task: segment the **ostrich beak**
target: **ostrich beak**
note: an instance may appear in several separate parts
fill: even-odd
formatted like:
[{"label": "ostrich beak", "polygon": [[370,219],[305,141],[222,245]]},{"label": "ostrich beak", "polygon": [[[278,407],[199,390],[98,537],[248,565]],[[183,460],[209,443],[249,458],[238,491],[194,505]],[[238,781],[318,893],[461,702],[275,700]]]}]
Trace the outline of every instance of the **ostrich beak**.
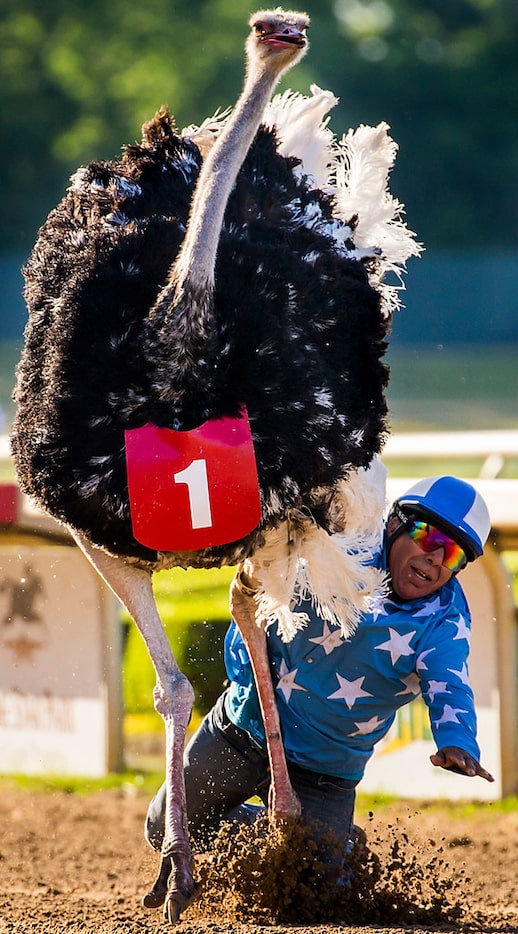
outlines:
[{"label": "ostrich beak", "polygon": [[295,45],[302,49],[307,43],[307,38],[303,33],[294,27],[290,26],[286,26],[281,33],[272,32],[262,35],[260,41],[263,43],[273,46],[281,47],[287,45]]}]

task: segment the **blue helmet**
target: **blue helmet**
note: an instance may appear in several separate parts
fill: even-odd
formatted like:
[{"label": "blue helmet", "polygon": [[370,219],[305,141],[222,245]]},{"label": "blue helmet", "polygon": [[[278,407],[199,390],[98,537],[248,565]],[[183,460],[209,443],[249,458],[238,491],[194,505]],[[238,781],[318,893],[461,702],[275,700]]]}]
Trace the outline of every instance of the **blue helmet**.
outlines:
[{"label": "blue helmet", "polygon": [[397,499],[399,506],[405,514],[412,515],[434,524],[461,546],[465,552],[469,561],[473,561],[482,554],[491,526],[490,517],[485,501],[469,482],[450,476],[428,478],[420,481]]}]

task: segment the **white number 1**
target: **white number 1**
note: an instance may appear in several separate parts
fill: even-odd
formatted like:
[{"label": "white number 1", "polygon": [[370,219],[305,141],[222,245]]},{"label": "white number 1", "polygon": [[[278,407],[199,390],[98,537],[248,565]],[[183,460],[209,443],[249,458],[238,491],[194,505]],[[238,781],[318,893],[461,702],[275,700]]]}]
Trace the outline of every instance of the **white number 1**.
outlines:
[{"label": "white number 1", "polygon": [[173,475],[174,483],[185,483],[188,488],[192,525],[193,529],[212,527],[212,518],[207,473],[206,462],[203,458],[192,461],[190,465],[183,470]]}]

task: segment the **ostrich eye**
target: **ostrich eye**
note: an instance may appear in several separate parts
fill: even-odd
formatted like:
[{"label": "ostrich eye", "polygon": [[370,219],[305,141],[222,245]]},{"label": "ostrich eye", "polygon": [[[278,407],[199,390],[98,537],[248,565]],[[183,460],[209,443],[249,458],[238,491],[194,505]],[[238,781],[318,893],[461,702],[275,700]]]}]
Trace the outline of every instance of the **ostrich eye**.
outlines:
[{"label": "ostrich eye", "polygon": [[258,22],[253,24],[253,28],[254,28],[256,34],[260,36],[264,34],[265,30],[264,24],[262,22]]}]

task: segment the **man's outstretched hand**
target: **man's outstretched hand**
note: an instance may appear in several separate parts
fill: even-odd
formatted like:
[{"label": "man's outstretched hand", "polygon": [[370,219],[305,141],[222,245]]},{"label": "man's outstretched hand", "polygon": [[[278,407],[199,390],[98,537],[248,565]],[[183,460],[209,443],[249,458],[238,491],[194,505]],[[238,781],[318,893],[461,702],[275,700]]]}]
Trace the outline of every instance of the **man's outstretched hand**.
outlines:
[{"label": "man's outstretched hand", "polygon": [[430,760],[433,765],[457,772],[472,777],[479,776],[490,782],[494,782],[494,777],[480,765],[480,763],[465,751],[458,747],[448,746],[441,749],[436,753],[430,756]]}]

